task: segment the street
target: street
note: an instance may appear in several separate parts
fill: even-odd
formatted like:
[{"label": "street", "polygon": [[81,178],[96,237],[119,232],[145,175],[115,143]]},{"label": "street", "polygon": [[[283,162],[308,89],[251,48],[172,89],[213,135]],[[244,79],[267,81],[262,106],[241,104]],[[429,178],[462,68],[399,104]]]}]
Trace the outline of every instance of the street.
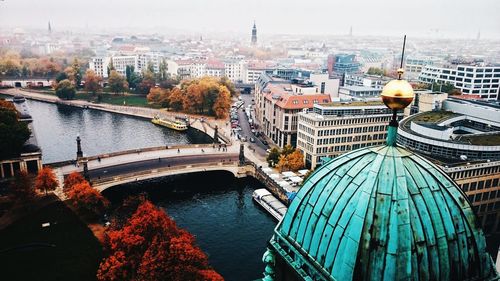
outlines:
[{"label": "street", "polygon": [[[254,111],[254,107],[252,101],[254,94],[247,95],[249,94],[241,94],[241,99],[245,102],[242,107],[238,109],[238,115],[241,129],[240,134],[242,137],[246,137],[247,141],[245,146],[254,149],[257,154],[264,157],[268,154],[266,151],[269,147],[263,144],[260,138],[256,137],[251,131],[249,121],[243,109],[246,110],[248,105],[252,105],[252,114],[251,116],[253,120],[255,117]],[[251,137],[255,139],[255,143],[250,142]]]}]

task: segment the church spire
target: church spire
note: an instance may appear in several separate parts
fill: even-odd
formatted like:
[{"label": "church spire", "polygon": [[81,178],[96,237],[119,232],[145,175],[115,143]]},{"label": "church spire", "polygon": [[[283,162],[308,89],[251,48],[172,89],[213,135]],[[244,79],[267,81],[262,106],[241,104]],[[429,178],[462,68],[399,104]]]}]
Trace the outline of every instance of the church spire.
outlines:
[{"label": "church spire", "polygon": [[257,43],[257,30],[255,21],[254,19],[254,24],[252,30],[252,34],[251,41],[252,45],[256,45]]}]

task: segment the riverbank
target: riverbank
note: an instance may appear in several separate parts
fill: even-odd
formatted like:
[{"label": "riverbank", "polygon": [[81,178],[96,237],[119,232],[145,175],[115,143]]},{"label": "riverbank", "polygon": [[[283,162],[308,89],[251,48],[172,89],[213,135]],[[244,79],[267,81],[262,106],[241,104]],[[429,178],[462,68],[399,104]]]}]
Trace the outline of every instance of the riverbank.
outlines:
[{"label": "riverbank", "polygon": [[25,90],[26,89],[13,88],[9,89],[1,89],[0,94],[14,96],[18,95],[33,100],[57,104],[61,104],[76,107],[87,109],[91,109],[103,111],[137,117],[150,120],[155,116],[167,119],[178,117],[187,117],[191,120],[190,125],[193,128],[208,135],[208,136],[213,137],[215,133],[215,128],[217,127],[219,139],[227,144],[231,144],[230,131],[229,123],[225,120],[218,120],[211,117],[207,117],[195,115],[150,108],[118,105],[107,104],[99,103],[99,104],[90,102],[83,100],[63,100],[54,95]]}]

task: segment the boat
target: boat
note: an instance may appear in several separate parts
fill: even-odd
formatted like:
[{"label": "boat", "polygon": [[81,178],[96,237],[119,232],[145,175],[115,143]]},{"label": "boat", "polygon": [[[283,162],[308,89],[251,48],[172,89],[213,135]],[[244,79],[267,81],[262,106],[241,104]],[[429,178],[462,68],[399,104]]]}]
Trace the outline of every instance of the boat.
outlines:
[{"label": "boat", "polygon": [[161,119],[160,117],[156,116],[150,121],[154,124],[165,127],[175,130],[180,131],[186,131],[188,128],[185,122],[182,122],[177,120],[173,120]]},{"label": "boat", "polygon": [[287,210],[287,207],[280,201],[271,194],[268,190],[264,189],[258,189],[253,192],[252,196],[255,202],[259,204],[263,208],[270,214],[278,221],[281,221]]}]

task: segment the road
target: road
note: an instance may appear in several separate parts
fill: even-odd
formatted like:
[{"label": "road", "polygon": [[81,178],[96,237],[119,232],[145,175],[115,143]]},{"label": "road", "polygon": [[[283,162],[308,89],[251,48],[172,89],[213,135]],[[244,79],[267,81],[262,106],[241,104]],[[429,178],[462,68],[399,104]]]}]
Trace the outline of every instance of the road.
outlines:
[{"label": "road", "polygon": [[[259,154],[261,156],[266,156],[267,152],[266,151],[269,147],[263,144],[260,138],[256,137],[251,131],[250,124],[245,112],[243,112],[243,108],[246,110],[248,105],[253,105],[252,100],[254,97],[253,93],[249,95],[247,94],[241,94],[242,100],[246,103],[238,110],[238,114],[241,130],[240,132],[241,136],[245,136],[248,140],[245,146],[248,147],[250,146],[253,149],[255,149],[255,153]],[[255,143],[251,143],[249,140],[251,136],[255,139]],[[252,119],[255,118],[254,110],[252,108]]]},{"label": "road", "polygon": [[166,167],[208,163],[212,162],[233,161],[238,161],[238,153],[233,153],[221,155],[219,154],[208,154],[204,155],[200,151],[200,155],[192,156],[183,156],[175,157],[159,158],[123,164],[107,167],[89,170],[90,179],[115,177],[129,173],[133,173],[154,170],[152,169],[166,168]]}]

